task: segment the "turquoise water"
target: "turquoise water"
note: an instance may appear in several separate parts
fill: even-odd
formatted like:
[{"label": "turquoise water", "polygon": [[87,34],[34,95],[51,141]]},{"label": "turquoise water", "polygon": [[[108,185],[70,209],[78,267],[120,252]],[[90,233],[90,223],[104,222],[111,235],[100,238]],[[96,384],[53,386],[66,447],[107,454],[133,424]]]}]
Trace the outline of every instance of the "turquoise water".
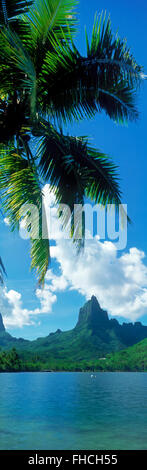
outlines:
[{"label": "turquoise water", "polygon": [[75,450],[88,449],[126,449],[147,449],[147,373],[96,373],[93,377],[88,373],[0,373],[0,449],[9,449],[60,450],[67,449]]}]

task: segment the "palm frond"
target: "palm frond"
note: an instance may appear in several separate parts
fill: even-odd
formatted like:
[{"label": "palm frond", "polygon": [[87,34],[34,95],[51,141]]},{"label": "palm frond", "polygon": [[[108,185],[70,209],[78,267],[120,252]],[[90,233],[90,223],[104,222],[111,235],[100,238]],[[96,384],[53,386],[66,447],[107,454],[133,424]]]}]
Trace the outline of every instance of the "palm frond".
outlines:
[{"label": "palm frond", "polygon": [[[37,153],[39,158],[39,166],[41,174],[46,181],[49,182],[51,189],[54,193],[58,203],[67,205],[70,209],[71,213],[72,231],[73,238],[75,235],[73,221],[75,205],[84,205],[85,196],[89,197],[95,202],[105,205],[114,203],[118,207],[121,202],[121,195],[115,166],[110,159],[100,152],[89,146],[86,138],[82,137],[78,138],[74,137],[66,136],[57,132],[52,126],[48,127],[44,131],[44,135]],[[68,213],[64,213],[64,226],[69,223]]]},{"label": "palm frond", "polygon": [[56,33],[57,37],[63,40],[64,34],[68,40],[75,32],[77,25],[76,7],[78,2],[75,0],[36,0],[29,12],[29,15],[27,15],[27,20],[30,25],[31,29],[32,41],[34,45],[35,49],[35,54],[38,61],[40,63],[44,55],[50,47],[50,35],[54,32]]},{"label": "palm frond", "polygon": [[27,19],[24,14],[21,18],[17,17],[9,21],[9,26],[10,30],[16,33],[23,46],[26,50],[30,52],[32,45],[32,41],[30,24],[28,24]]},{"label": "palm frond", "polygon": [[113,120],[124,122],[130,119],[132,120],[138,118],[138,113],[135,106],[135,92],[138,85],[142,80],[143,76],[143,69],[138,65],[128,49],[125,41],[121,41],[118,37],[114,37],[111,30],[111,26],[110,17],[106,22],[106,17],[95,18],[94,26],[92,34],[91,45],[86,34],[87,52],[87,57],[82,56],[72,42],[71,47],[68,41],[62,43],[57,36],[52,34],[51,42],[53,50],[47,52],[40,76],[40,102],[44,109],[51,109],[52,113],[59,119],[61,118],[65,121],[69,119],[82,117],[86,116],[91,117],[98,111],[104,110]]},{"label": "palm frond", "polygon": [[[14,89],[22,93],[26,91],[29,96],[31,112],[34,113],[35,108],[36,104],[36,73],[33,62],[30,57],[27,51],[16,32],[13,31],[9,28],[4,27],[2,31],[0,36],[1,54],[1,61],[3,61],[3,64],[6,64],[6,69],[7,79],[3,87],[4,78],[4,74],[2,65],[0,68],[0,79],[2,73],[2,81],[1,79],[2,87],[2,91],[7,89],[7,93],[13,93]],[[10,76],[8,74],[9,69],[10,71],[11,69]],[[12,89],[12,84],[13,86],[13,92]]]},{"label": "palm frond", "polygon": [[7,25],[9,21],[10,20],[15,17],[22,14],[25,14],[28,10],[32,4],[34,2],[31,0],[0,0],[0,25],[4,25],[3,24]]},{"label": "palm frond", "polygon": [[[14,148],[9,151],[3,148],[0,153],[0,191],[2,199],[3,209],[10,222],[11,229],[19,228],[19,224],[23,216],[21,210],[21,208],[27,204],[36,206],[39,214],[39,230],[41,230],[42,212],[42,193],[39,182],[36,168],[30,164],[27,160],[17,153],[17,150]],[[33,237],[30,231],[31,252],[32,260],[31,265],[32,269],[36,268],[39,282],[42,284],[48,265],[50,257],[49,252],[49,243],[48,239],[42,239],[40,231],[38,237],[38,226],[35,224],[33,231]]]},{"label": "palm frond", "polygon": [[87,58],[93,58],[97,64],[104,67],[103,73],[109,69],[113,75],[113,79],[116,80],[118,72],[121,73],[122,79],[127,81],[132,86],[137,84],[141,79],[142,67],[138,65],[131,52],[127,45],[126,39],[121,40],[120,36],[112,34],[110,14],[108,17],[103,12],[99,15],[95,15],[93,28],[91,42],[90,44],[88,38],[86,31],[87,54]]},{"label": "palm frond", "polygon": [[39,282],[39,283],[42,287],[44,284],[45,277],[49,264],[50,255],[49,254],[49,241],[46,239],[42,239],[41,237],[38,239],[31,239],[31,252],[30,250],[31,258],[31,269],[36,271]]}]

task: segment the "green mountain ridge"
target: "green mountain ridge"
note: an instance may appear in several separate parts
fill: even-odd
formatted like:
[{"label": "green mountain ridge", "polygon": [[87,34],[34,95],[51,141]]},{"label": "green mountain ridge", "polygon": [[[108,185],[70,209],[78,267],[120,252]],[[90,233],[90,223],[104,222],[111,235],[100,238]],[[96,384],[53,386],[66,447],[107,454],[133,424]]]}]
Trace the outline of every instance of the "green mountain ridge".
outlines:
[{"label": "green mountain ridge", "polygon": [[13,348],[8,351],[0,351],[0,372],[11,372],[40,371],[44,372],[63,371],[68,371],[91,372],[89,371],[98,372],[147,372],[147,338],[140,342],[124,350],[109,354],[104,358],[100,358],[96,360],[87,361],[85,360],[79,362],[59,359],[42,359],[36,356],[35,360],[31,357],[28,359],[20,356],[17,351]]},{"label": "green mountain ridge", "polygon": [[89,362],[89,368],[91,365],[91,367],[96,370],[107,371],[124,371],[122,372],[127,371],[136,372],[140,371],[143,372],[143,371],[147,372],[147,339],[145,339],[140,342],[126,349],[112,354],[108,354],[108,355],[103,362],[99,359],[96,363],[90,364]]},{"label": "green mountain ridge", "polygon": [[17,339],[6,332],[3,323],[1,315],[0,318],[0,349],[8,351],[15,347],[23,361],[29,361],[31,357],[34,362],[39,360],[45,364],[69,364],[75,363],[79,364],[85,361],[95,361],[105,356],[110,353],[114,353],[134,345],[147,337],[147,327],[138,322],[134,323],[123,323],[122,325],[115,319],[109,319],[106,311],[101,308],[99,303],[95,296],[91,296],[93,297],[80,309],[79,314],[78,321],[75,327],[71,330],[63,332],[59,329],[54,333],[50,333],[47,337],[42,337],[32,341],[26,340],[22,338]]}]

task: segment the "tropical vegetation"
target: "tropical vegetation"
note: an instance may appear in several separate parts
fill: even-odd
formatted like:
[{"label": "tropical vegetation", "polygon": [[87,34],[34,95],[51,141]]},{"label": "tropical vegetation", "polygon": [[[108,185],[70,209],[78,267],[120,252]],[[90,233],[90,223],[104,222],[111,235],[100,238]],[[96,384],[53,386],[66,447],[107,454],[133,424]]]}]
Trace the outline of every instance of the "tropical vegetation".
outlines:
[{"label": "tropical vegetation", "polygon": [[0,372],[6,372],[4,371],[15,372],[20,371],[22,368],[22,361],[21,361],[17,352],[15,349],[16,348],[14,348],[9,351],[10,352],[0,351]]},{"label": "tropical vegetation", "polygon": [[72,372],[75,371],[79,372],[83,371],[88,372],[92,371],[97,372],[97,371],[102,372],[114,372],[118,371],[123,372],[147,372],[147,339],[144,340],[124,350],[109,354],[107,354],[105,358],[103,357],[98,359],[88,360],[77,360],[54,358],[48,358],[37,355],[35,356],[30,354],[29,357],[26,355],[19,352],[14,348],[9,351],[0,351],[0,372],[4,372],[9,371],[9,372],[30,371],[68,371]]},{"label": "tropical vegetation", "polygon": [[[92,147],[85,136],[78,137],[68,135],[66,129],[69,123],[77,122],[85,118],[93,119],[96,113],[103,111],[116,122],[121,124],[138,119],[138,113],[135,103],[135,93],[144,76],[142,67],[138,65],[130,51],[125,40],[112,33],[110,17],[103,13],[95,16],[91,39],[85,31],[86,55],[76,47],[76,35],[78,28],[77,1],[70,0],[0,0],[0,168],[0,193],[2,204],[2,209],[8,218],[12,230],[18,228],[21,217],[20,207],[25,204],[35,204],[38,208],[41,229],[43,187],[47,182],[55,195],[57,203],[68,204],[73,216],[74,204],[84,204],[85,195],[96,203],[114,203],[118,207],[121,202],[121,193],[119,185],[117,168],[103,152]],[[49,264],[50,254],[48,239],[34,238],[29,227],[31,246],[31,268],[37,270],[38,281],[42,284]],[[72,220],[71,235],[74,241],[76,228]],[[63,221],[64,227],[68,221],[67,213]],[[84,243],[84,223],[83,226],[83,238],[80,244]]]}]

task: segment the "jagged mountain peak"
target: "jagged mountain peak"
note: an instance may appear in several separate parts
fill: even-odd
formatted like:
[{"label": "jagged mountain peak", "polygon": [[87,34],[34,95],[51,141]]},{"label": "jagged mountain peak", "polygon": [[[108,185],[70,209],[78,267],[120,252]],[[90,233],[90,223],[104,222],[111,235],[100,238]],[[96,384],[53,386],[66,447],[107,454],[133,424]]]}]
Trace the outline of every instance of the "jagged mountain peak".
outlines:
[{"label": "jagged mountain peak", "polygon": [[59,359],[72,361],[83,360],[91,360],[102,357],[111,352],[120,350],[137,343],[147,337],[147,327],[138,322],[134,326],[132,323],[120,324],[115,318],[109,319],[106,311],[102,309],[96,297],[93,295],[80,310],[77,324],[73,330],[63,332],[58,329],[55,333],[50,333],[47,337],[41,338],[31,341],[15,338],[5,331],[1,315],[0,316],[0,347],[6,350],[12,349],[14,347],[21,353],[26,354],[26,358],[31,354],[39,355],[45,360],[48,358],[55,360]]},{"label": "jagged mountain peak", "polygon": [[82,327],[87,325],[88,328],[97,329],[97,327],[102,327],[107,325],[105,324],[109,321],[107,312],[101,308],[99,303],[96,297],[93,295],[90,300],[87,301],[84,306],[80,309],[79,314],[78,322],[77,323],[76,328]]}]

